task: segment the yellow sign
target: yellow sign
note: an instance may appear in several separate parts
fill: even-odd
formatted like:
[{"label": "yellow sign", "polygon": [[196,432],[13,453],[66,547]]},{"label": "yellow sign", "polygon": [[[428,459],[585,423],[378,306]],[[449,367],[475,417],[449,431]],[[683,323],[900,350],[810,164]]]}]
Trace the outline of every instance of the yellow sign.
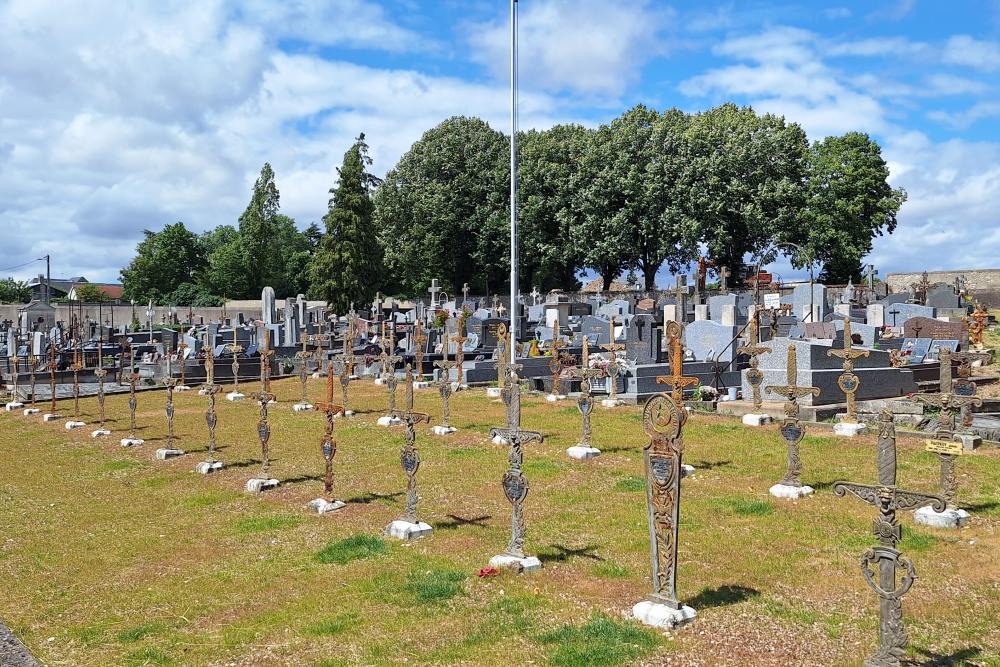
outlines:
[{"label": "yellow sign", "polygon": [[932,453],[957,456],[963,453],[962,443],[938,440],[926,440],[925,445],[925,450]]}]

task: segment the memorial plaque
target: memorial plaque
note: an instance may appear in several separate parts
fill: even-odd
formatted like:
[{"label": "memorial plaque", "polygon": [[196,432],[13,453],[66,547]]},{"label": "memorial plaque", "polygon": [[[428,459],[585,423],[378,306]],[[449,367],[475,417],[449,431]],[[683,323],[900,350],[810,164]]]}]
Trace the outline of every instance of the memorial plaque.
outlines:
[{"label": "memorial plaque", "polygon": [[963,447],[960,442],[937,440],[925,440],[925,450],[932,453],[953,456],[960,456],[963,452]]},{"label": "memorial plaque", "polygon": [[512,503],[525,500],[528,490],[528,483],[526,478],[519,472],[508,471],[504,476],[502,482],[504,491],[508,501]]},{"label": "memorial plaque", "polygon": [[969,340],[968,325],[963,322],[947,322],[929,317],[918,317],[908,318],[903,324],[903,333],[906,338],[928,338],[942,340],[957,340],[962,344],[963,350],[967,345]]}]

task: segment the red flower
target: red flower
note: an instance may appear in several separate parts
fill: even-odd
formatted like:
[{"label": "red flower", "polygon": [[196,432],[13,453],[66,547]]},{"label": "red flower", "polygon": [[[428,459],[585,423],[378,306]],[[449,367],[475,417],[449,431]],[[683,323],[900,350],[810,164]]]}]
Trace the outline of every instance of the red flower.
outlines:
[{"label": "red flower", "polygon": [[478,576],[481,577],[495,576],[500,574],[501,570],[498,568],[488,566],[483,568],[478,571]]}]

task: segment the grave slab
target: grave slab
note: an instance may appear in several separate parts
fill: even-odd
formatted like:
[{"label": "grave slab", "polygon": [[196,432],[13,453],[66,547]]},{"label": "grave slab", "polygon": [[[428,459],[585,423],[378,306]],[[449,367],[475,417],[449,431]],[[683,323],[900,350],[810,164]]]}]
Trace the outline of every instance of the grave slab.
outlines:
[{"label": "grave slab", "polygon": [[139,446],[143,445],[145,441],[143,439],[135,438],[124,438],[120,440],[120,445],[123,447],[128,447]]},{"label": "grave slab", "polygon": [[90,435],[93,438],[97,438],[109,436],[112,434],[110,430],[106,429],[98,429],[91,432]]},{"label": "grave slab", "polygon": [[565,451],[569,457],[578,460],[587,460],[595,458],[601,454],[600,450],[594,447],[578,444],[569,448]]},{"label": "grave slab", "polygon": [[312,509],[313,509],[319,514],[324,514],[334,512],[341,509],[346,506],[345,502],[337,500],[333,501],[329,501],[323,498],[318,498],[309,502],[307,506]]},{"label": "grave slab", "polygon": [[155,458],[158,460],[166,460],[184,455],[186,453],[182,450],[177,448],[158,448],[155,453]]},{"label": "grave slab", "polygon": [[632,609],[633,616],[641,623],[654,627],[668,629],[683,625],[693,620],[697,615],[695,610],[688,606],[684,605],[679,609],[675,609],[667,605],[646,600],[635,605]]},{"label": "grave slab", "polygon": [[247,481],[245,488],[247,492],[256,494],[261,493],[267,490],[273,489],[278,487],[279,483],[278,479],[267,479],[255,478]]},{"label": "grave slab", "polygon": [[966,511],[961,509],[954,509],[950,508],[940,513],[936,512],[930,507],[921,507],[915,511],[914,516],[915,522],[921,524],[934,527],[950,529],[957,529],[962,527],[967,524],[970,518],[970,514]]},{"label": "grave slab", "polygon": [[542,568],[542,563],[537,557],[529,556],[522,558],[505,554],[502,554],[492,557],[489,563],[491,567],[513,570],[519,573],[531,572]]},{"label": "grave slab", "polygon": [[195,472],[206,475],[224,469],[224,464],[220,461],[202,461],[195,468]]}]

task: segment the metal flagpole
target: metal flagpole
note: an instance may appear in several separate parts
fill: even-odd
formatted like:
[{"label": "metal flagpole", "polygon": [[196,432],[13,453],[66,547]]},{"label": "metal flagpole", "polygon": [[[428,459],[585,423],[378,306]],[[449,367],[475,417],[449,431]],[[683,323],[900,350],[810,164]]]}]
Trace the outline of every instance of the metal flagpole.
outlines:
[{"label": "metal flagpole", "polygon": [[518,275],[517,210],[517,0],[511,0],[511,60],[510,64],[511,72],[511,128],[510,151],[510,209],[511,213],[510,228],[510,314],[512,350],[511,360],[515,359],[519,332],[517,315]]}]

